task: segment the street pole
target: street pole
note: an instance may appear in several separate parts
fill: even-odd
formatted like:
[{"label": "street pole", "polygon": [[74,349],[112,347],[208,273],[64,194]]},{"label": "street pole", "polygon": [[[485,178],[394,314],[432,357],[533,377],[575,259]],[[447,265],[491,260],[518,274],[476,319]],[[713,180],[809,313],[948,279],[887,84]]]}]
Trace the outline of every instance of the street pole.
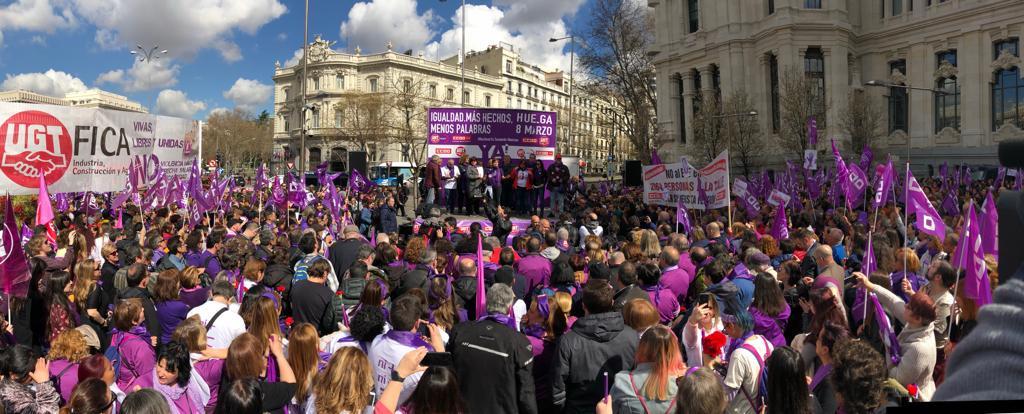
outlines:
[{"label": "street pole", "polygon": [[308,56],[308,27],[309,5],[309,0],[305,0],[304,29],[303,58],[303,63],[301,83],[301,87],[302,91],[301,96],[300,119],[300,136],[299,161],[298,166],[303,183],[305,182],[306,160],[306,116],[307,94],[307,79]]},{"label": "street pole", "polygon": [[466,100],[465,95],[466,91],[465,87],[466,45],[466,16],[467,12],[465,0],[462,0],[461,8],[462,8],[461,18],[462,22],[461,35],[461,95],[462,108],[466,106]]},{"label": "street pole", "polygon": [[574,109],[574,85],[573,81],[574,61],[574,35],[570,35],[565,37],[555,38],[550,38],[548,42],[557,42],[563,40],[569,39],[570,43],[570,62],[569,85],[569,129],[568,133],[569,149],[572,149],[574,127],[573,123]]}]

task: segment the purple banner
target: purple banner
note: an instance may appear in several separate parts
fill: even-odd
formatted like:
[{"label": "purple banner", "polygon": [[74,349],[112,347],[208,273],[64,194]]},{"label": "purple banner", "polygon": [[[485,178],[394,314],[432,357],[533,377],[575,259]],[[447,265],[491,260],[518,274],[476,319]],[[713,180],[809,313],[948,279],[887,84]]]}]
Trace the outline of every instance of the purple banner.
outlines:
[{"label": "purple banner", "polygon": [[556,152],[556,113],[550,112],[505,109],[445,108],[430,108],[428,115],[428,139],[427,158],[437,155],[443,159],[450,158],[457,158],[464,155],[481,158],[484,162],[491,158],[500,158],[507,154],[513,159],[528,159],[530,155],[536,155],[538,160],[549,161],[553,160]]}]

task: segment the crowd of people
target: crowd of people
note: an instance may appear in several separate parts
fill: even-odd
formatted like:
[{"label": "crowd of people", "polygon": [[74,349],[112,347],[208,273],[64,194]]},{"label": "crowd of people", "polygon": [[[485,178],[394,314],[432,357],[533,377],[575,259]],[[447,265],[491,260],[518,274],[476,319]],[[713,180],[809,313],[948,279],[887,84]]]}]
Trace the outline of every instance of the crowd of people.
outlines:
[{"label": "crowd of people", "polygon": [[[460,202],[457,165],[434,162],[426,170],[425,216],[439,218],[412,231],[398,225],[395,193],[347,194],[344,219],[335,222],[323,204],[313,202],[303,210],[271,211],[250,203],[250,190],[238,191],[230,210],[190,223],[181,204],[146,210],[129,203],[122,211],[72,209],[58,212],[53,244],[39,226],[24,246],[31,274],[28,296],[11,298],[0,357],[0,405],[6,413],[398,413],[421,414],[462,413],[875,413],[893,405],[966,396],[999,397],[997,386],[987,391],[956,373],[979,373],[986,345],[968,341],[970,356],[958,346],[972,331],[1007,332],[1021,317],[1021,282],[1010,282],[983,311],[963,293],[963,272],[949,264],[964,218],[945,216],[950,233],[942,240],[917,231],[893,201],[882,207],[874,223],[863,220],[863,213],[802,194],[794,200],[805,207],[790,215],[788,239],[769,236],[774,210],[766,204],[757,214],[719,211],[695,212],[692,231],[682,232],[674,208],[640,204],[638,190],[607,183],[589,186],[568,174],[560,160],[545,170],[537,161],[493,163],[486,171],[475,159],[465,165],[486,173],[466,175],[480,186]],[[443,215],[442,206],[486,214],[494,227],[489,234],[477,223],[464,230]],[[982,200],[993,180],[975,180],[956,189],[963,200]],[[528,228],[512,235],[505,206],[525,214],[537,209]],[[924,178],[925,191],[940,200],[941,179]],[[876,268],[862,274],[870,236]],[[1006,316],[991,326],[979,323],[990,309]],[[550,215],[543,215],[544,188],[553,194]],[[998,279],[994,257],[986,263],[994,288]]]}]

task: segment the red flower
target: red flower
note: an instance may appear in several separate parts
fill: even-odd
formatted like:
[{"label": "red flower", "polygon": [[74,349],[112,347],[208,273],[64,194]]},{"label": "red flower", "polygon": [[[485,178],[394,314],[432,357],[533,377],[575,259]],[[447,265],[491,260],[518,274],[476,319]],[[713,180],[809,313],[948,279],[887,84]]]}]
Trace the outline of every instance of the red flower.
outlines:
[{"label": "red flower", "polygon": [[286,325],[290,327],[293,324],[294,320],[292,317],[286,317],[284,321]]},{"label": "red flower", "polygon": [[283,293],[285,291],[285,287],[282,285],[283,286],[279,286],[275,289],[279,292]]},{"label": "red flower", "polygon": [[337,296],[343,296],[344,294],[345,293],[341,290],[338,290],[336,293]]},{"label": "red flower", "polygon": [[918,388],[916,384],[910,384],[907,386],[907,390],[910,396],[914,398],[917,398],[918,394]]}]

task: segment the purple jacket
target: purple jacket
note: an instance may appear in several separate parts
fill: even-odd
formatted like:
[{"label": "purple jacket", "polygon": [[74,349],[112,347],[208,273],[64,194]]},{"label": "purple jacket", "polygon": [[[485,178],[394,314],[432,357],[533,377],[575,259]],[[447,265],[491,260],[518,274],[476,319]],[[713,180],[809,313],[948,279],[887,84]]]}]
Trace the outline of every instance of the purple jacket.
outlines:
[{"label": "purple jacket", "polygon": [[678,315],[680,306],[675,294],[669,289],[660,285],[654,286],[641,286],[642,289],[647,292],[652,303],[658,311],[661,323],[665,324],[669,323]]},{"label": "purple jacket", "polygon": [[210,400],[206,406],[206,412],[213,412],[216,406],[220,383],[224,366],[224,360],[218,359],[210,359],[208,360],[197,361],[192,364],[196,370],[207,384],[210,390]]},{"label": "purple jacket", "polygon": [[[51,378],[56,378],[59,383],[60,387],[59,391],[65,402],[69,400],[74,387],[78,382],[78,368],[79,364],[75,363],[73,364],[65,359],[51,361],[49,369]],[[58,385],[55,381],[53,385]]]},{"label": "purple jacket", "polygon": [[686,297],[689,285],[693,279],[693,273],[690,273],[681,268],[675,266],[664,269],[660,281],[663,286],[671,291],[675,295],[677,299]]},{"label": "purple jacket", "polygon": [[120,389],[131,393],[137,385],[143,388],[152,387],[152,373],[155,368],[156,362],[155,352],[149,341],[149,335],[142,326],[137,326],[127,333],[121,332],[115,332],[111,342],[111,346],[120,346],[119,352],[121,357],[120,369],[117,375],[117,384]]},{"label": "purple jacket", "polygon": [[539,285],[547,286],[550,282],[550,278],[552,271],[552,263],[538,253],[531,253],[522,257],[516,265],[516,270],[526,277],[528,286],[530,290]]},{"label": "purple jacket", "polygon": [[678,267],[689,275],[690,275],[691,281],[696,272],[696,266],[692,261],[689,255],[684,253],[680,255],[680,259],[678,265]]},{"label": "purple jacket", "polygon": [[787,344],[783,333],[787,324],[791,311],[788,303],[783,302],[784,306],[780,313],[773,318],[755,307],[749,307],[749,311],[754,321],[754,327],[753,332],[764,337],[772,343],[774,347],[786,346]]},{"label": "purple jacket", "polygon": [[173,333],[176,328],[187,316],[190,307],[179,299],[161,302],[155,304],[157,315],[161,328],[161,333],[160,341],[165,344],[171,341]]}]

